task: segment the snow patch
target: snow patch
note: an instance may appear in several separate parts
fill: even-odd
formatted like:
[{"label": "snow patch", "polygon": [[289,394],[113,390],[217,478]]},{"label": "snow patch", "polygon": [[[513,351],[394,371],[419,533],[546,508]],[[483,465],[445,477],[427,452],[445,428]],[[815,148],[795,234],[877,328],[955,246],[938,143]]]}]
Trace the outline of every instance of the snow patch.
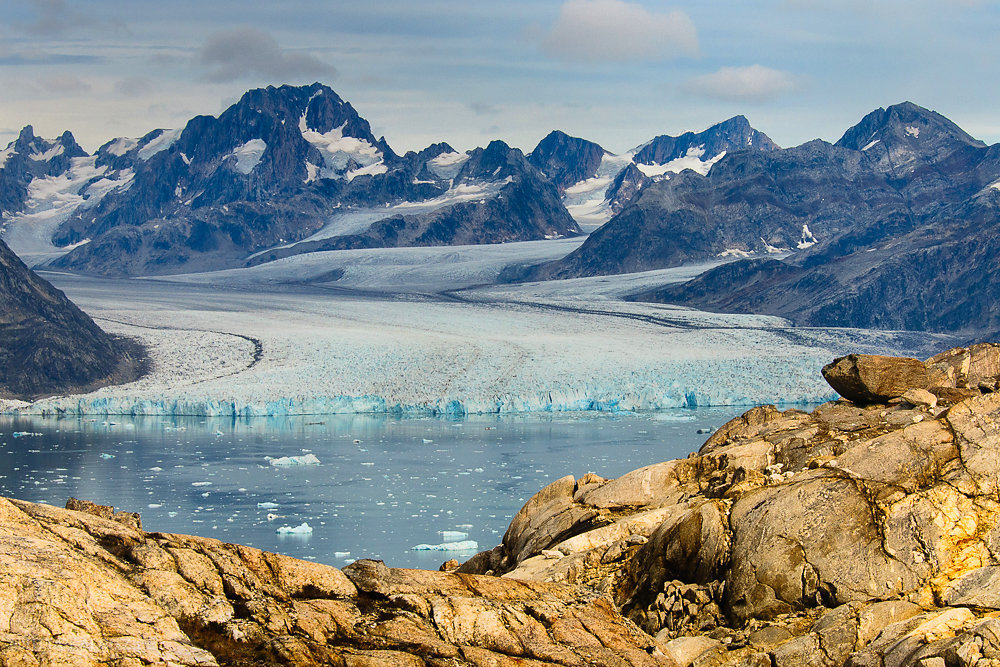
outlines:
[{"label": "snow patch", "polygon": [[651,178],[663,176],[668,173],[679,173],[687,169],[693,170],[702,175],[707,175],[713,165],[725,156],[726,150],[705,161],[700,158],[704,155],[704,147],[693,147],[688,149],[685,155],[661,165],[655,164],[643,164],[637,163],[636,167],[646,176]]},{"label": "snow patch", "polygon": [[41,162],[48,161],[57,156],[63,154],[64,150],[64,146],[61,144],[56,144],[44,152],[34,152],[28,156],[32,160]]},{"label": "snow patch", "polygon": [[865,151],[866,151],[870,149],[876,145],[880,143],[881,139],[876,139],[871,141],[867,144],[860,150]]},{"label": "snow patch", "polygon": [[122,137],[116,139],[108,145],[106,151],[110,154],[119,157],[124,155],[139,145],[137,139]]},{"label": "snow patch", "polygon": [[[320,152],[323,162],[318,178],[344,178],[349,181],[362,173],[384,173],[385,169],[379,172],[375,166],[383,162],[383,157],[378,148],[366,140],[344,135],[343,131],[347,123],[322,134],[308,127],[305,113],[300,117],[299,128],[304,139]],[[361,166],[348,172],[348,168],[352,162]],[[365,172],[364,168],[372,168]]]},{"label": "snow patch", "polygon": [[175,143],[182,133],[182,129],[176,129],[174,130],[166,130],[162,132],[156,137],[151,140],[140,149],[137,154],[138,159],[145,161],[149,159],[158,153],[169,148]]},{"label": "snow patch", "polygon": [[905,129],[906,134],[915,138],[919,138],[920,128],[913,126],[907,126]]},{"label": "snow patch", "polygon": [[236,161],[235,170],[245,175],[250,174],[255,167],[261,162],[262,156],[268,145],[261,139],[252,139],[234,149],[227,157],[233,157]]},{"label": "snow patch", "polygon": [[801,239],[797,246],[798,249],[805,249],[811,247],[818,242],[810,230],[807,224],[804,223],[802,227]]},{"label": "snow patch", "polygon": [[741,258],[749,258],[753,253],[741,249],[735,248],[730,248],[732,249],[727,249],[722,252],[717,254],[716,256],[722,258],[730,257]]},{"label": "snow patch", "polygon": [[16,154],[13,145],[9,145],[7,148],[0,152],[0,170],[4,167],[7,160],[10,156]]},{"label": "snow patch", "polygon": [[453,179],[460,170],[462,166],[470,157],[467,153],[452,152],[450,153],[444,153],[428,161],[427,166],[430,171],[440,178],[445,179]]}]

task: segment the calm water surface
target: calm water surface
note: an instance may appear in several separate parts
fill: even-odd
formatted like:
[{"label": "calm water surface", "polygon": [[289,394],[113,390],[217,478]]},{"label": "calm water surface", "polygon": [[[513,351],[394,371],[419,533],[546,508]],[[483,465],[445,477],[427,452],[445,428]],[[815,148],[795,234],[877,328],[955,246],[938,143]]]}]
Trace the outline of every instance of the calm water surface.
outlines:
[{"label": "calm water surface", "polygon": [[[611,478],[645,465],[687,455],[708,437],[697,430],[720,426],[745,407],[688,409],[637,415],[584,414],[471,417],[459,420],[361,415],[238,420],[195,418],[0,418],[0,495],[63,506],[70,495],[141,513],[145,530],[203,535],[339,566],[359,558],[382,558],[391,566],[435,568],[451,557],[460,559],[498,544],[511,518],[531,495],[558,477],[593,472]],[[457,552],[412,550],[418,544],[436,545],[459,537],[442,531],[466,532],[479,548]],[[320,463],[285,467],[270,465],[273,458],[313,455]],[[279,527],[311,526],[311,534],[278,534]]]}]

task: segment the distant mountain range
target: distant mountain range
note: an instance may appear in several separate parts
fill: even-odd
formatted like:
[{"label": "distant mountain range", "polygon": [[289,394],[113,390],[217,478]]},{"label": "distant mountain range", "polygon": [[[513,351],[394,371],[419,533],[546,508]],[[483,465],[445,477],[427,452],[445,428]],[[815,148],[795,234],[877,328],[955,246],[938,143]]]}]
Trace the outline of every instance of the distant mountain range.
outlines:
[{"label": "distant mountain range", "polygon": [[993,306],[998,289],[1000,148],[977,141],[941,115],[907,102],[871,112],[834,144],[818,140],[783,150],[740,115],[701,132],[659,137],[618,156],[595,143],[554,130],[526,155],[500,141],[461,154],[443,142],[398,156],[334,90],[315,84],[253,90],[218,117],[196,116],[182,130],[156,130],[139,139],[114,139],[89,156],[67,132],[53,142],[36,137],[29,126],[0,155],[0,206],[4,239],[30,263],[105,275],[151,275],[247,266],[311,252],[357,248],[493,243],[558,238],[592,231],[579,248],[562,259],[539,266],[511,267],[504,274],[510,280],[538,280],[634,272],[700,262],[728,262],[685,284],[664,286],[633,298],[687,304],[698,308],[782,315],[797,323],[962,332],[975,336],[1000,330],[1000,308]]},{"label": "distant mountain range", "polygon": [[103,385],[130,381],[142,373],[145,354],[138,345],[129,340],[114,338],[103,331],[62,293],[32,271],[0,240],[0,398],[28,399],[52,394],[91,390]]},{"label": "distant mountain range", "polygon": [[138,139],[117,138],[88,156],[68,132],[52,143],[34,136],[30,125],[0,156],[0,203],[7,242],[31,263],[104,275],[166,274],[253,265],[307,252],[355,248],[495,243],[563,237],[581,233],[577,220],[591,228],[606,221],[639,189],[686,167],[706,171],[723,154],[747,148],[773,148],[773,143],[739,117],[703,133],[658,137],[624,156],[614,156],[595,143],[553,131],[528,156],[500,141],[460,154],[444,142],[399,157],[383,139],[373,137],[369,123],[330,88],[317,84],[251,90],[218,117],[196,116],[181,130],[155,130]]}]

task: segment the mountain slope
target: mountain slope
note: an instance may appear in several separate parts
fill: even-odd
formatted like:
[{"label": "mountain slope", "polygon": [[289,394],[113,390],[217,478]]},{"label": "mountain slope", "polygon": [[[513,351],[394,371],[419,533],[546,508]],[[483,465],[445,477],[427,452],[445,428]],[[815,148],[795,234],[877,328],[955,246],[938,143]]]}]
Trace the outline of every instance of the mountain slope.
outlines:
[{"label": "mountain slope", "polygon": [[[94,156],[80,155],[94,173],[91,181],[79,180],[60,214],[41,223],[25,213],[26,197],[10,195],[8,238],[31,237],[44,250],[32,256],[60,268],[109,275],[164,274],[239,266],[276,248],[281,254],[298,241],[365,235],[364,244],[400,245],[531,240],[580,232],[560,201],[554,185],[522,157],[508,159],[509,147],[460,155],[444,143],[399,157],[383,139],[376,139],[367,121],[327,86],[316,84],[251,90],[218,117],[198,116],[180,130],[151,132],[140,140],[117,139],[102,146]],[[420,233],[386,235],[383,222],[403,215],[419,218]],[[473,171],[475,161],[494,157],[511,164]],[[451,231],[427,232],[437,219],[447,220]],[[363,241],[345,239],[339,244],[352,248]],[[105,185],[97,197],[90,192],[98,181]],[[25,152],[12,146],[8,159]],[[522,180],[521,187],[507,187],[511,180]],[[18,183],[12,170],[7,180]]]},{"label": "mountain slope", "polygon": [[91,390],[101,385],[128,381],[140,375],[144,354],[135,343],[109,336],[58,290],[33,272],[0,240],[0,397],[27,398],[50,394]]},{"label": "mountain slope", "polygon": [[[906,103],[875,111],[845,133],[833,151],[846,151],[857,165],[857,172],[844,184],[857,186],[844,192],[866,205],[844,209],[842,200],[827,188],[816,191],[809,187],[775,189],[784,205],[811,197],[817,201],[808,221],[819,243],[780,261],[745,260],[714,269],[690,282],[635,296],[639,299],[679,303],[712,310],[750,312],[786,316],[798,324],[955,332],[978,338],[1000,330],[1000,307],[996,306],[1000,288],[1000,146],[985,147],[938,114]],[[844,214],[842,226],[829,226],[831,217]],[[826,157],[822,168],[831,173],[832,162]],[[739,196],[746,203],[748,193]],[[759,168],[756,177],[765,177]]]}]

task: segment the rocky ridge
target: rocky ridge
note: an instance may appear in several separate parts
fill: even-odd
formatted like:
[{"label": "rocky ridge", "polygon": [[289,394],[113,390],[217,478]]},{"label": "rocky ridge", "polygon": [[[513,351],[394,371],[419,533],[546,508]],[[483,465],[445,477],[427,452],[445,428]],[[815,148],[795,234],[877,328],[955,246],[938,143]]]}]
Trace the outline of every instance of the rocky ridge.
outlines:
[{"label": "rocky ridge", "polygon": [[500,546],[438,572],[392,569],[378,561],[359,561],[342,570],[204,538],[143,532],[137,515],[75,500],[69,510],[0,499],[0,661],[6,664],[626,665],[711,666],[996,667],[1000,660],[1000,345],[982,344],[941,353],[926,361],[852,354],[824,367],[824,376],[843,397],[808,412],[760,406],[725,424],[688,458],[651,465],[610,481],[592,473],[557,480],[531,498],[513,519]]},{"label": "rocky ridge", "polygon": [[143,373],[145,355],[140,346],[131,340],[116,338],[106,333],[60,291],[30,269],[0,240],[0,399],[31,399],[58,393],[90,391],[104,385],[130,381]]}]

